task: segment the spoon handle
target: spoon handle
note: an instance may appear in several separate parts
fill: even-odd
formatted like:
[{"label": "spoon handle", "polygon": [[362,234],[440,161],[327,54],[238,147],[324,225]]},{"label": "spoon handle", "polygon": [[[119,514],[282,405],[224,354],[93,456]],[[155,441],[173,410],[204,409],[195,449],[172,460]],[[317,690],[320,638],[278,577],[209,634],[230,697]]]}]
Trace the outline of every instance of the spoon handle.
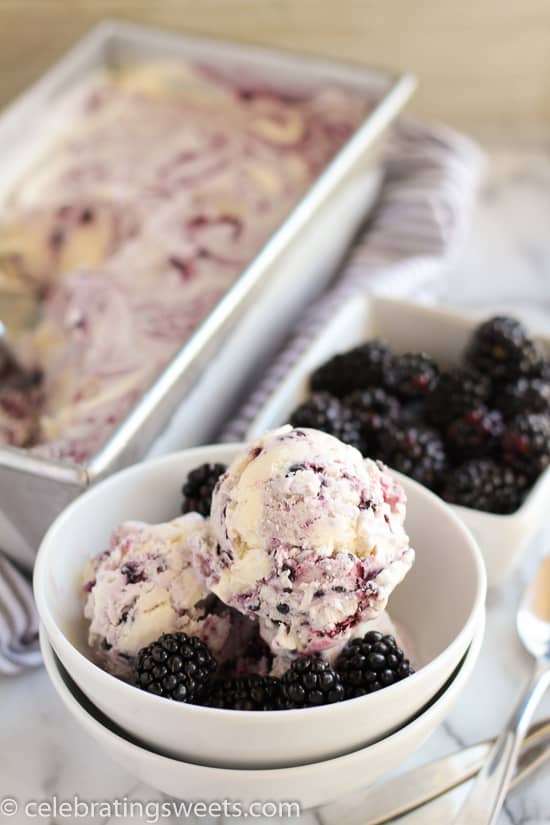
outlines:
[{"label": "spoon handle", "polygon": [[532,676],[522,695],[521,699],[505,729],[495,742],[484,765],[476,778],[470,794],[452,825],[494,825],[507,793],[518,757],[521,744],[526,734],[532,716],[544,693],[550,684],[550,662],[538,661]]}]

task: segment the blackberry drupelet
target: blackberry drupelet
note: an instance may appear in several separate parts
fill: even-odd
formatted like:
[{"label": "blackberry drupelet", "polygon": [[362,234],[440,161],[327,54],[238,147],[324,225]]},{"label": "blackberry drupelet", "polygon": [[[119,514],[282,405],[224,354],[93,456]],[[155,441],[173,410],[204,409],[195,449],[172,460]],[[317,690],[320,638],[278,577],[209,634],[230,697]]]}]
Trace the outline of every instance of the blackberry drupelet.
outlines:
[{"label": "blackberry drupelet", "polygon": [[502,456],[505,463],[528,476],[530,480],[534,480],[550,463],[550,416],[542,414],[517,415],[508,425],[502,439]]},{"label": "blackberry drupelet", "polygon": [[439,369],[433,358],[427,354],[421,353],[406,353],[395,358],[387,379],[388,387],[403,399],[423,398],[430,394],[436,385]]},{"label": "blackberry drupelet", "polygon": [[399,426],[404,427],[417,424],[426,425],[426,404],[424,399],[414,399],[406,402],[402,403],[399,416]]},{"label": "blackberry drupelet", "polygon": [[340,676],[345,687],[346,698],[353,698],[371,693],[402,680],[412,674],[414,670],[392,636],[384,635],[377,631],[370,631],[362,638],[358,638],[351,641],[340,654],[336,662],[336,669]]},{"label": "blackberry drupelet", "polygon": [[135,679],[137,687],[156,695],[184,702],[197,702],[206,691],[212,674],[216,667],[216,663],[207,646],[199,638],[182,633],[164,634],[155,642],[140,650],[137,656],[135,668]]},{"label": "blackberry drupelet", "polygon": [[343,398],[357,389],[363,389],[370,386],[379,386],[385,384],[385,378],[393,359],[393,353],[388,347],[378,340],[372,340],[345,353],[338,354],[321,366],[311,375],[310,384],[313,391],[326,391],[339,398]]},{"label": "blackberry drupelet", "polygon": [[484,405],[468,411],[454,422],[447,428],[446,439],[447,447],[455,459],[460,460],[478,457],[486,457],[498,450],[504,429],[502,414],[496,410],[488,410]]},{"label": "blackberry drupelet", "polygon": [[325,392],[317,392],[295,409],[290,418],[290,423],[295,427],[305,427],[317,429],[330,434],[336,437],[345,443],[353,446],[361,450],[365,448],[364,441],[361,435],[359,422],[355,420],[350,410],[338,399]]},{"label": "blackberry drupelet", "polygon": [[210,514],[212,495],[216,484],[219,478],[226,470],[226,465],[218,463],[206,463],[196,468],[190,472],[182,488],[183,501],[182,504],[182,513],[197,512],[207,518]]},{"label": "blackberry drupelet", "polygon": [[515,319],[503,316],[496,316],[477,327],[465,352],[465,359],[467,363],[497,381],[507,381],[515,377],[535,375],[542,369],[542,357],[522,324]]},{"label": "blackberry drupelet", "polygon": [[441,491],[442,498],[451,503],[498,514],[509,514],[517,510],[522,501],[527,483],[527,478],[508,467],[491,459],[474,459],[464,463],[448,475]]},{"label": "blackberry drupelet", "polygon": [[358,390],[348,396],[344,400],[345,406],[350,410],[352,418],[358,423],[361,433],[370,447],[372,437],[376,436],[382,429],[392,426],[398,419],[400,414],[400,402],[393,396],[380,387],[371,387],[364,390]]},{"label": "blackberry drupelet", "polygon": [[468,411],[486,403],[490,397],[491,383],[488,377],[468,367],[454,367],[441,373],[433,390],[426,400],[426,417],[433,425],[444,429],[454,420],[460,417]]},{"label": "blackberry drupelet", "polygon": [[338,675],[330,666],[328,662],[320,658],[312,657],[305,657],[295,660],[281,679],[281,691],[280,708],[299,708],[329,704],[343,700],[345,696],[344,688]]},{"label": "blackberry drupelet", "polygon": [[204,701],[205,705],[218,708],[240,710],[253,710],[257,711],[277,709],[281,695],[281,685],[280,680],[273,677],[264,677],[256,675],[232,678],[214,683]]},{"label": "blackberry drupelet", "polygon": [[494,400],[494,407],[502,411],[505,417],[510,418],[521,413],[550,413],[550,380],[536,377],[532,378],[520,377],[515,380],[502,386],[496,394]]},{"label": "blackberry drupelet", "polygon": [[430,488],[436,488],[447,466],[447,458],[443,442],[439,434],[434,430],[428,427],[419,425],[413,425],[393,430],[386,430],[381,437],[379,457],[393,468],[411,477]]}]

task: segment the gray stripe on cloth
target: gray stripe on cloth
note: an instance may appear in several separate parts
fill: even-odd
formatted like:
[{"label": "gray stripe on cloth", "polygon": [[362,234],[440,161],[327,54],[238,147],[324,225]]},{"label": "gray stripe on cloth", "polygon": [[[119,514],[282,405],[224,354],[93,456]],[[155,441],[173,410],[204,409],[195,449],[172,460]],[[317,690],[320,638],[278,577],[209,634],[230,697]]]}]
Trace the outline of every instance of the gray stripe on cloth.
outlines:
[{"label": "gray stripe on cloth", "polygon": [[35,667],[41,664],[41,658],[38,640],[38,620],[32,594],[31,584],[25,576],[9,561],[0,555],[0,675],[14,675],[26,669]]}]

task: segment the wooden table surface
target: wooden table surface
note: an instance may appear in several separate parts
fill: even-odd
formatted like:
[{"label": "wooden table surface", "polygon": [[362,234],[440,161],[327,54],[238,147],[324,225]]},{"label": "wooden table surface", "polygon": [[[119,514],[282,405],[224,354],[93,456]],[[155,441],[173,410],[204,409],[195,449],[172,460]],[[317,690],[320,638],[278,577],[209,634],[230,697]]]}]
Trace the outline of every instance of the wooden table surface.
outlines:
[{"label": "wooden table surface", "polygon": [[537,124],[550,119],[550,4],[549,0],[337,0],[117,0],[0,0],[0,106],[26,87],[86,31],[104,17],[117,17],[191,32],[204,33],[362,61],[369,64],[414,70],[422,82],[414,106],[417,113],[441,119],[460,126]]}]

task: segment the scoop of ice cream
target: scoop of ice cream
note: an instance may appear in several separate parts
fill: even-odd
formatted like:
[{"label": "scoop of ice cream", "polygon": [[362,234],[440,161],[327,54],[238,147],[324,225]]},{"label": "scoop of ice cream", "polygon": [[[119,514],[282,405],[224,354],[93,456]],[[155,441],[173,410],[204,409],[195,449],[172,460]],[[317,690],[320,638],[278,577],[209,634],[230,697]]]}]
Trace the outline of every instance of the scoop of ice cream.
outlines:
[{"label": "scoop of ice cream", "polygon": [[113,532],[109,549],[92,559],[89,580],[84,588],[88,594],[83,614],[90,620],[89,642],[101,664],[111,673],[125,678],[130,675],[133,659],[139,650],[168,632],[183,632],[200,637],[215,654],[224,646],[230,629],[230,611],[223,607],[218,611],[211,603],[213,599],[193,571],[189,538],[206,532],[207,524],[200,515],[192,513],[163,524],[150,525],[139,522],[126,522]]},{"label": "scoop of ice cream", "polygon": [[285,427],[264,436],[236,459],[220,480],[213,494],[210,535],[206,531],[193,539],[195,568],[207,587],[224,602],[245,614],[258,616],[262,635],[274,653],[282,650],[315,653],[340,644],[351,636],[355,627],[383,612],[392,589],[404,578],[415,557],[404,528],[405,494],[400,484],[380,465],[329,435],[315,430]]}]

